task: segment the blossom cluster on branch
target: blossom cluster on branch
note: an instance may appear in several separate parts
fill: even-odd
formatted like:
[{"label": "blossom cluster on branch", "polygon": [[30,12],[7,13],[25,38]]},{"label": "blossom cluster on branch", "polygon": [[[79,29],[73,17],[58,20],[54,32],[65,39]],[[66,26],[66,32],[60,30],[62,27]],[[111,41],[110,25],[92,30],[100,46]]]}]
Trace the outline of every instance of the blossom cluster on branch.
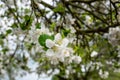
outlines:
[{"label": "blossom cluster on branch", "polygon": [[[17,80],[16,76],[25,74],[31,72],[35,72],[40,76],[43,72],[47,75],[51,75],[53,80],[99,80],[103,79],[108,80],[112,79],[119,80],[120,66],[120,0],[1,0],[0,3],[0,80],[4,80],[6,74],[10,80]],[[29,64],[31,63],[38,64],[34,71]],[[55,75],[54,73],[57,69],[58,71]]]}]

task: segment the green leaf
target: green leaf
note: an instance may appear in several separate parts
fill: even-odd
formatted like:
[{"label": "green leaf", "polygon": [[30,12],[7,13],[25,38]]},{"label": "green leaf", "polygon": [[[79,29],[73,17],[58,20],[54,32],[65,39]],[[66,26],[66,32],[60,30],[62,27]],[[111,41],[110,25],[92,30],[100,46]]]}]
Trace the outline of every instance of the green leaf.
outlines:
[{"label": "green leaf", "polygon": [[7,32],[5,33],[9,34],[13,31],[10,29],[9,29],[5,31]]},{"label": "green leaf", "polygon": [[23,66],[22,64],[21,69],[26,70],[30,70],[28,66],[24,65]]},{"label": "green leaf", "polygon": [[59,80],[58,76],[56,75],[55,74],[52,78],[52,80]]},{"label": "green leaf", "polygon": [[40,35],[38,40],[40,45],[46,47],[45,42],[48,38],[49,39],[54,40],[54,36],[52,34],[52,36],[45,34],[41,34],[43,35]]},{"label": "green leaf", "polygon": [[8,51],[10,50],[7,48],[3,48],[2,51],[4,54]]},{"label": "green leaf", "polygon": [[28,16],[30,15],[25,15],[24,18],[25,21],[24,22],[20,24],[20,26],[22,30],[26,30],[30,29],[30,27],[32,23],[33,20],[32,17]]},{"label": "green leaf", "polygon": [[65,12],[65,8],[64,8],[63,4],[59,3],[57,7],[54,9],[52,10],[56,13],[64,13]]},{"label": "green leaf", "polygon": [[36,29],[40,29],[41,27],[41,23],[36,23]]},{"label": "green leaf", "polygon": [[51,30],[55,30],[54,29],[56,25],[56,23],[54,21],[50,26]]},{"label": "green leaf", "polygon": [[17,28],[19,27],[15,24],[17,23],[13,23],[11,26],[11,28]]},{"label": "green leaf", "polygon": [[3,45],[4,44],[3,39],[0,38],[0,45]]},{"label": "green leaf", "polygon": [[25,9],[25,13],[29,13],[30,11],[30,9]]},{"label": "green leaf", "polygon": [[6,35],[4,34],[0,34],[0,39],[2,39],[6,38]]},{"label": "green leaf", "polygon": [[65,38],[70,32],[70,29],[66,29],[62,30],[62,34]]}]

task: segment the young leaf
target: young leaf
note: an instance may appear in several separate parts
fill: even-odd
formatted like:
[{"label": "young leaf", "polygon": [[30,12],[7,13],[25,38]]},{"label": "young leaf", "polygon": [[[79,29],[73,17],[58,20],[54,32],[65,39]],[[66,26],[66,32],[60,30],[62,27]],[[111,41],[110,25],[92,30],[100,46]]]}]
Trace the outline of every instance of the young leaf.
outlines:
[{"label": "young leaf", "polygon": [[40,29],[41,27],[41,23],[36,23],[36,29]]},{"label": "young leaf", "polygon": [[46,47],[45,42],[48,38],[49,39],[54,40],[54,36],[52,36],[45,34],[43,34],[39,36],[38,41],[40,45]]},{"label": "young leaf", "polygon": [[5,31],[7,32],[5,33],[9,34],[13,31],[10,29],[9,29]]},{"label": "young leaf", "polygon": [[57,7],[54,9],[53,10],[54,12],[59,13],[64,13],[65,11],[65,7],[64,9],[63,4],[59,3]]}]

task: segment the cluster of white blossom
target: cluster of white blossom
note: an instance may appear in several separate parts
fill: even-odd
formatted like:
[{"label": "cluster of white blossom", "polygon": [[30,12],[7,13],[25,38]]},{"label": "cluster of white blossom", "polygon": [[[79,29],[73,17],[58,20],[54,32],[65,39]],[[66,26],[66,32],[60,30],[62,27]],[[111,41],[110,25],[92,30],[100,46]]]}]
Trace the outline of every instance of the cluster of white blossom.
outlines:
[{"label": "cluster of white blossom", "polygon": [[[58,19],[56,23],[56,26],[61,26],[62,23],[64,27],[64,28],[68,30],[68,35],[63,37],[64,33],[61,36],[61,33],[55,33],[50,31],[50,26],[48,29],[45,24],[46,23],[42,23],[42,20],[37,22],[40,22],[41,25],[40,28],[36,28],[36,24],[37,20],[33,19],[32,24],[32,26],[30,26],[30,29],[22,30],[21,26],[19,24],[17,25],[21,27],[11,28],[11,26],[16,22],[17,22],[13,16],[11,16],[11,14],[6,17],[1,17],[1,16],[5,16],[8,10],[8,7],[4,6],[7,4],[10,7],[17,10],[18,11],[13,13],[22,17],[17,19],[19,19],[21,23],[25,21],[25,16],[30,16],[30,14],[33,18],[31,6],[31,1],[29,0],[17,0],[16,3],[16,7],[13,0],[6,0],[6,4],[5,4],[1,1],[5,1],[5,0],[1,0],[0,3],[0,11],[0,38],[2,34],[5,35],[5,38],[1,38],[1,39],[3,42],[2,47],[0,43],[0,72],[1,72],[3,65],[4,67],[3,62],[8,63],[10,63],[9,60],[10,59],[6,60],[7,58],[16,52],[15,56],[14,56],[16,60],[22,60],[22,56],[20,55],[26,55],[22,53],[27,53],[27,58],[25,59],[29,59],[29,62],[27,63],[32,62],[33,62],[31,57],[32,57],[29,53],[35,54],[37,52],[46,53],[42,55],[46,56],[44,57],[38,57],[41,58],[47,58],[48,62],[49,60],[51,64],[55,65],[59,65],[59,63],[69,64],[73,63],[78,64],[80,64],[82,60],[81,56],[79,55],[73,54],[76,52],[73,50],[73,46],[69,45],[70,44],[74,45],[74,42],[73,42],[76,38],[75,32],[77,31],[76,27],[71,26],[74,25],[76,20],[69,15],[68,14],[65,18],[66,21],[62,20],[63,19]],[[109,76],[109,72],[105,71],[104,71],[100,68],[104,65],[100,62],[96,62],[90,61],[89,62],[85,64],[81,64],[81,70],[83,73],[87,72],[90,68],[94,71],[95,69],[99,70],[98,75],[99,73],[100,77],[105,79]],[[114,28],[110,28],[107,36],[110,43],[114,46],[116,46],[120,45],[120,27],[116,27]],[[38,41],[38,40],[41,34],[42,36],[43,34],[47,34],[49,36],[54,36],[54,39],[49,39],[49,38],[45,40],[45,46],[40,45],[40,41]],[[67,74],[69,78],[69,74],[76,73],[77,73],[77,70],[73,68],[72,65],[69,65],[65,70],[66,76]],[[85,19],[84,23],[89,26],[93,24],[93,20],[92,19],[90,16],[86,16]],[[31,50],[27,50],[25,46],[26,46],[26,43],[31,43],[31,42],[35,43],[35,46],[32,46]],[[94,51],[90,53],[91,58],[98,56],[98,52],[96,51]],[[120,14],[117,15],[118,22],[120,22]],[[93,41],[92,41],[88,44],[90,44],[92,48],[93,42]],[[118,57],[120,57],[120,49],[119,47]],[[4,47],[6,49],[7,47],[8,51],[7,49],[4,55]],[[116,2],[120,0],[112,0],[112,2]],[[34,0],[39,2],[45,0]],[[11,31],[8,35],[7,33],[7,29],[9,32],[9,30]],[[18,62],[13,60],[13,63]],[[21,64],[17,65],[20,66]],[[45,48],[45,49],[43,48],[44,46]],[[65,0],[68,1],[70,0]],[[70,29],[70,33],[69,31]]]},{"label": "cluster of white blossom", "polygon": [[[82,60],[80,56],[76,55],[73,55],[74,51],[72,48],[68,47],[68,44],[73,42],[73,41],[75,38],[70,35],[67,35],[71,37],[67,37],[63,38],[62,37],[60,33],[58,33],[55,35],[53,34],[55,34],[54,32],[50,32],[50,30],[46,27],[45,26],[41,21],[41,25],[40,28],[36,28],[35,23],[34,25],[34,21],[30,30],[29,30],[27,35],[30,35],[28,36],[27,37],[27,41],[31,40],[33,42],[37,45],[33,47],[31,51],[31,53],[35,54],[35,52],[39,52],[46,53],[46,54],[45,56],[50,60],[51,64],[59,64],[59,62],[69,63],[73,62],[79,64],[81,61]],[[44,50],[41,45],[39,45],[38,39],[40,35],[41,35],[43,34],[50,35],[48,36],[54,35],[54,36],[54,40],[48,39],[45,41],[46,45],[47,49],[48,47],[47,51]],[[71,31],[70,33],[74,34],[74,32],[72,33]]]},{"label": "cluster of white blossom", "polygon": [[[2,44],[0,44],[0,51],[2,55],[2,50],[7,49],[9,50],[5,52],[7,53],[5,54],[9,55],[13,53],[14,51],[16,46],[16,42],[15,42],[16,40],[16,36],[12,34],[9,33],[12,31],[12,27],[11,29],[10,25],[11,27],[14,22],[14,18],[12,17],[0,17],[0,36],[4,36],[3,38],[1,37],[0,40]],[[1,16],[5,15],[8,8],[4,6],[6,5],[2,2],[0,2],[0,7],[1,5],[0,10],[0,16]]]},{"label": "cluster of white blossom", "polygon": [[100,68],[104,65],[100,62],[95,62],[91,61],[85,65],[81,65],[81,70],[82,72],[86,72],[90,69],[92,71],[94,71],[96,68],[96,70],[100,70]]},{"label": "cluster of white blossom", "polygon": [[[31,1],[29,0],[19,0],[15,1],[15,2],[14,4],[14,0],[4,0],[5,4],[12,8],[17,8],[17,12],[19,13],[19,16],[23,16],[28,13],[26,12],[30,10],[31,10],[30,5],[31,5]],[[16,6],[15,7],[15,5],[16,5]]]},{"label": "cluster of white blossom", "polygon": [[70,75],[76,73],[77,71],[76,70],[71,67],[73,66],[67,66],[66,70],[65,71],[66,75],[63,75],[67,78],[69,78]]},{"label": "cluster of white blossom", "polygon": [[114,28],[110,28],[109,30],[108,37],[109,42],[114,46],[120,45],[120,28],[118,27]]},{"label": "cluster of white blossom", "polygon": [[100,77],[104,79],[108,78],[109,74],[109,72],[101,69],[101,67],[105,66],[100,62],[94,62],[90,61],[87,65],[81,65],[81,71],[83,72],[87,72],[90,68],[91,71],[94,70],[92,71],[96,70],[94,69],[99,70],[98,73]]},{"label": "cluster of white blossom", "polygon": [[108,78],[109,74],[109,72],[108,71],[104,71],[101,69],[100,68],[99,73],[100,77],[104,79]]},{"label": "cluster of white blossom", "polygon": [[[27,32],[27,35],[25,41],[28,45],[29,43],[30,42],[34,44],[35,44],[30,51],[29,49],[28,52],[34,55],[35,55],[36,52],[45,52],[42,47],[43,46],[39,45],[38,39],[40,35],[45,34],[50,35],[54,34],[50,32],[48,28],[46,28],[44,24],[41,22],[41,26],[38,26],[41,28],[36,28],[35,24],[36,20],[34,20],[32,24],[32,25],[31,29]],[[27,47],[27,46],[26,45],[26,47]],[[28,46],[28,47],[29,47],[30,46]]]},{"label": "cluster of white blossom", "polygon": [[58,32],[55,36],[55,39],[54,40],[48,39],[46,41],[46,47],[48,48],[46,52],[46,57],[50,60],[52,64],[58,64],[60,62],[64,62],[69,63],[73,62],[79,64],[81,61],[82,60],[80,56],[74,55],[73,54],[74,52],[72,48],[68,47],[69,41],[67,38],[62,38],[61,34],[59,33]]}]

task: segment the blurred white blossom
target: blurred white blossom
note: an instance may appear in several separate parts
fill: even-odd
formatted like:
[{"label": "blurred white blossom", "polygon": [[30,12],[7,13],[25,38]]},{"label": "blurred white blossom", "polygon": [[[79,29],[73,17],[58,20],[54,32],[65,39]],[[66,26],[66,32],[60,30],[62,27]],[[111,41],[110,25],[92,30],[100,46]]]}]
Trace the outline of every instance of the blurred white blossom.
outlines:
[{"label": "blurred white blossom", "polygon": [[86,23],[88,25],[92,24],[92,18],[90,16],[86,16],[85,24]]},{"label": "blurred white blossom", "polygon": [[47,39],[46,42],[46,47],[51,48],[56,44],[50,39]]},{"label": "blurred white blossom", "polygon": [[73,55],[71,59],[72,59],[74,63],[79,64],[82,60],[80,56]]},{"label": "blurred white blossom", "polygon": [[114,46],[116,46],[120,44],[120,28],[118,27],[114,28],[110,28],[109,30],[108,37],[109,42]]},{"label": "blurred white blossom", "polygon": [[93,57],[97,56],[98,54],[98,52],[94,51],[93,51],[90,56]]},{"label": "blurred white blossom", "polygon": [[109,74],[109,72],[108,71],[104,71],[101,69],[100,68],[99,73],[100,77],[104,79],[108,78]]}]

